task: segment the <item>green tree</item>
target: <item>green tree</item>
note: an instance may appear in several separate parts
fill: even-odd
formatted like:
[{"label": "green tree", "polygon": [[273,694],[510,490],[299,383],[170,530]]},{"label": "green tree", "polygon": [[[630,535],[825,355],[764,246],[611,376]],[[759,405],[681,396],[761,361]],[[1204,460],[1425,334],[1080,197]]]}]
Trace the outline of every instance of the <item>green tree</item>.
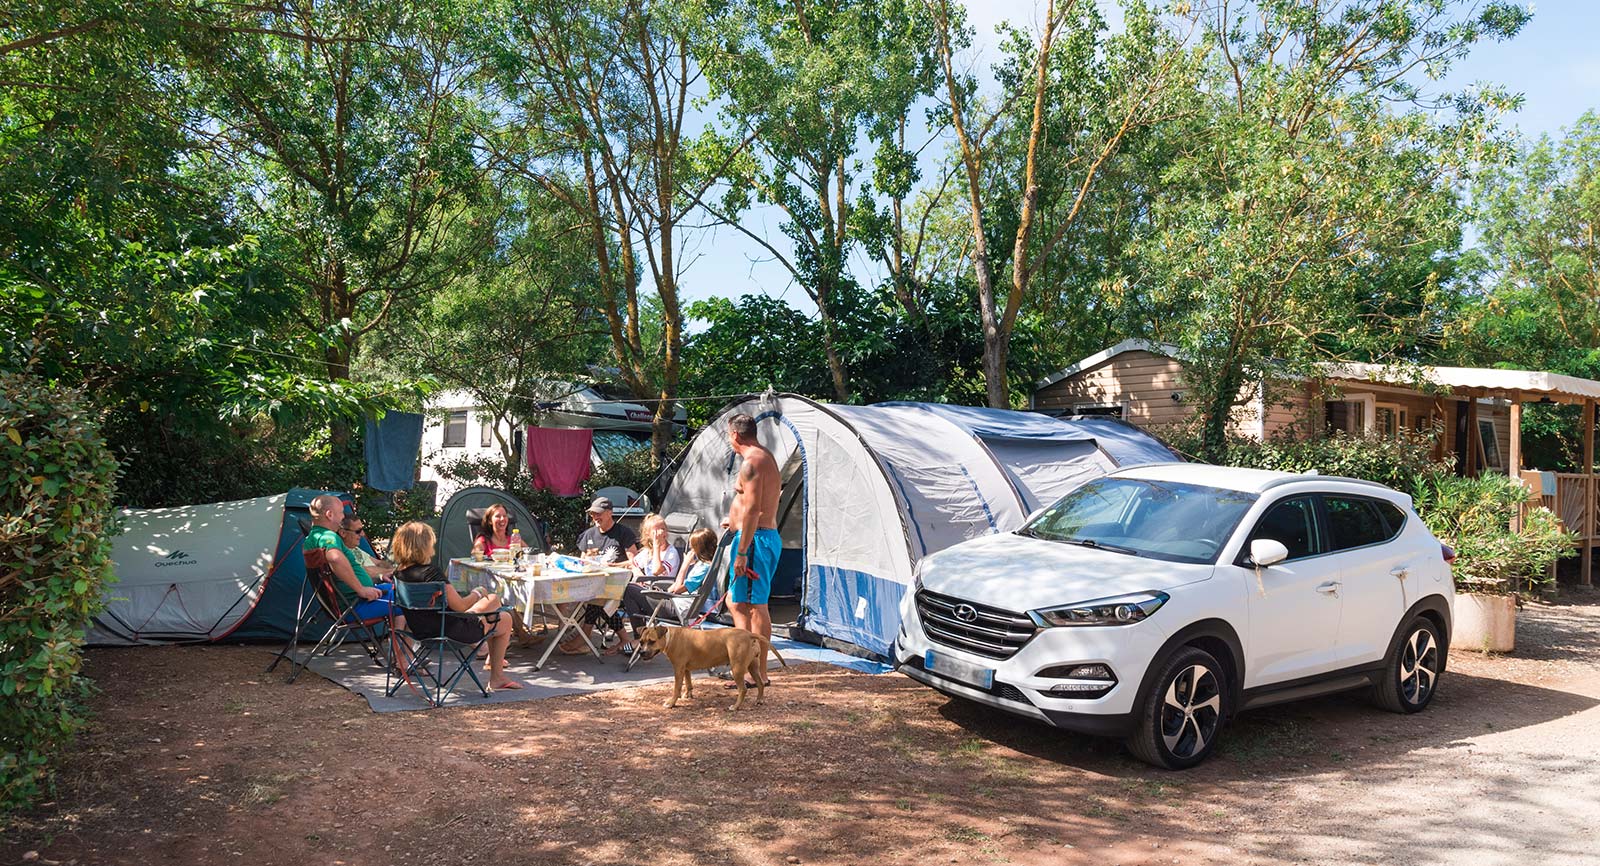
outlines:
[{"label": "green tree", "polygon": [[[174,71],[182,67],[181,39],[207,25],[202,9],[189,3],[49,2],[20,6],[0,23],[0,308],[0,367],[25,368],[57,387],[79,389],[91,403],[124,473],[117,495],[130,504],[161,505],[256,495],[271,461],[259,428],[237,424],[262,382],[277,382],[295,359],[276,355],[294,296],[261,258],[256,238],[236,226],[192,160],[199,136],[193,95]],[[317,396],[279,391],[271,396],[280,407],[313,405]]]},{"label": "green tree", "polygon": [[[713,98],[723,98],[722,115],[750,145],[751,158],[731,161],[731,186],[713,212],[764,247],[791,275],[817,307],[823,348],[828,362],[834,399],[847,402],[851,395],[849,364],[841,345],[851,337],[840,333],[842,312],[864,301],[848,270],[850,253],[881,230],[876,194],[902,199],[918,179],[914,154],[905,150],[904,125],[914,103],[931,94],[936,84],[936,67],[928,46],[932,36],[931,21],[920,0],[846,0],[813,4],[744,0],[728,18],[743,26],[723,42],[705,43],[701,57]],[[787,254],[737,218],[753,202],[777,208],[792,252]],[[865,144],[875,148],[870,176],[857,155]]]},{"label": "green tree", "polygon": [[493,146],[501,166],[536,180],[571,209],[590,246],[598,278],[598,307],[605,317],[621,377],[637,398],[654,401],[653,453],[658,460],[670,447],[682,371],[684,316],[680,298],[681,234],[715,183],[744,149],[724,141],[707,127],[693,128],[690,105],[702,83],[695,52],[728,20],[722,4],[706,2],[657,3],[644,0],[590,0],[576,4],[551,0],[507,0],[500,11],[510,23],[492,46],[496,77],[494,101],[507,107],[506,120],[494,131]]},{"label": "green tree", "polygon": [[[782,300],[763,295],[748,295],[736,301],[715,297],[688,305],[690,319],[705,324],[685,341],[684,390],[695,395],[727,395],[760,392],[768,388],[820,398],[830,393],[833,381],[814,321]],[[699,426],[709,421],[722,407],[714,401],[699,401],[689,404],[690,426]]]},{"label": "green tree", "polygon": [[[968,256],[974,273],[983,337],[987,404],[1007,408],[1012,402],[1007,364],[1018,317],[1042,269],[1074,243],[1074,228],[1096,210],[1101,177],[1144,131],[1166,119],[1171,95],[1188,90],[1189,55],[1181,47],[1187,36],[1162,26],[1154,10],[1138,0],[1124,4],[1125,31],[1112,36],[1095,4],[1063,0],[1048,1],[1037,42],[1014,30],[1007,35],[1005,60],[995,69],[1004,93],[991,107],[978,98],[975,79],[957,72],[957,56],[972,38],[959,13],[947,0],[925,0],[935,20],[936,52],[943,70],[947,102],[942,106],[956,134],[955,146],[964,174],[972,243]],[[1009,244],[1009,259],[997,252]]]},{"label": "green tree", "polygon": [[1371,278],[1396,263],[1415,262],[1415,252],[1451,249],[1464,216],[1454,191],[1476,163],[1497,157],[1494,117],[1505,102],[1493,89],[1457,95],[1446,111],[1421,90],[1420,79],[1441,74],[1479,40],[1511,37],[1528,17],[1522,9],[1500,1],[1473,6],[1446,0],[1361,0],[1332,6],[1307,0],[1232,4],[1192,13],[1211,45],[1202,96],[1206,110],[1181,133],[1184,145],[1163,175],[1164,188],[1139,252],[1174,326],[1163,335],[1184,347],[1190,390],[1202,409],[1206,458],[1220,457],[1232,408],[1252,395],[1253,383],[1305,372],[1317,360],[1348,355],[1357,345],[1368,358],[1394,353],[1411,342],[1419,322],[1368,316],[1388,303],[1393,284]]},{"label": "green tree", "polygon": [[370,347],[404,378],[431,378],[444,387],[466,390],[492,426],[510,478],[518,471],[518,454],[502,430],[534,416],[537,402],[552,396],[551,383],[569,382],[585,374],[586,365],[605,350],[606,322],[594,308],[598,280],[585,236],[568,228],[570,213],[564,205],[539,189],[507,190],[519,203],[513,211],[524,221],[497,244],[494,253],[471,272],[464,273],[427,299],[411,317],[378,333]]},{"label": "green tree", "polygon": [[[290,310],[299,326],[294,348],[320,354],[323,378],[345,389],[362,339],[383,326],[393,314],[476,266],[497,237],[501,216],[492,211],[486,168],[475,156],[473,130],[482,125],[473,80],[480,66],[464,53],[465,35],[477,29],[461,7],[409,2],[334,1],[321,3],[218,7],[214,16],[184,34],[184,84],[196,91],[202,113],[193,121],[209,146],[198,156],[238,223],[260,239],[264,255],[301,298]],[[257,380],[259,389],[279,384],[301,392],[309,386],[299,375]],[[336,442],[349,433],[341,419],[333,427]]]},{"label": "green tree", "polygon": [[1519,366],[1585,375],[1600,373],[1600,226],[1600,113],[1588,111],[1557,140],[1547,136],[1523,148],[1517,159],[1488,171],[1473,188],[1483,267],[1470,287],[1466,305],[1452,330],[1452,355],[1466,363],[1503,362]]}]

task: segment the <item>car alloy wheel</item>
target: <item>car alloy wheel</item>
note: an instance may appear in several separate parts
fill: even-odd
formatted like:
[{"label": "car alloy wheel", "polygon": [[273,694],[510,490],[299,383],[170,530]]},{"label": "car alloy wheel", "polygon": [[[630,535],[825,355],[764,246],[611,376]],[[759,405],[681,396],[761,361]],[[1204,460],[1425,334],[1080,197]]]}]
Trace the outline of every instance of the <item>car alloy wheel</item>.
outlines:
[{"label": "car alloy wheel", "polygon": [[1415,713],[1424,709],[1436,695],[1440,678],[1445,669],[1447,649],[1436,625],[1429,619],[1418,615],[1397,632],[1385,661],[1382,677],[1373,687],[1371,695],[1373,702],[1385,710],[1398,713]]},{"label": "car alloy wheel", "polygon": [[1419,707],[1426,704],[1433,690],[1438,674],[1440,653],[1438,643],[1435,639],[1431,628],[1415,628],[1402,646],[1398,671],[1400,696],[1407,704]]},{"label": "car alloy wheel", "polygon": [[1208,667],[1202,664],[1192,664],[1179,671],[1170,680],[1165,691],[1161,713],[1161,735],[1167,750],[1175,757],[1183,761],[1191,760],[1202,753],[1215,736],[1221,720],[1221,696],[1218,676]]},{"label": "car alloy wheel", "polygon": [[1222,728],[1231,713],[1232,693],[1227,671],[1213,655],[1197,647],[1184,645],[1160,661],[1138,703],[1136,726],[1125,744],[1134,755],[1147,763],[1169,769],[1184,769],[1199,764],[1215,749]]}]

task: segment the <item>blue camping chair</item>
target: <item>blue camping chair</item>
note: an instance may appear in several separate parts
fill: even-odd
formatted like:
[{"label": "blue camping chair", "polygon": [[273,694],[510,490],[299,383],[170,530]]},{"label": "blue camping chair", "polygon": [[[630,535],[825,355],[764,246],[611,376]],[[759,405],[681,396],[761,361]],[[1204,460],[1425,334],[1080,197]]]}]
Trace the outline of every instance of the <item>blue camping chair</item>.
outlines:
[{"label": "blue camping chair", "polygon": [[[441,707],[465,673],[485,698],[490,691],[474,668],[477,653],[491,635],[482,625],[501,615],[514,615],[510,607],[482,613],[457,612],[449,609],[446,582],[409,582],[397,580],[394,585],[396,605],[406,614],[406,628],[391,630],[391,658],[396,661],[390,668],[386,683],[385,696],[393,697],[402,685],[406,685],[435,707]],[[452,622],[469,622],[480,635],[474,642],[457,641],[448,634]],[[414,613],[437,613],[439,624],[438,629],[424,631],[414,626]]]}]

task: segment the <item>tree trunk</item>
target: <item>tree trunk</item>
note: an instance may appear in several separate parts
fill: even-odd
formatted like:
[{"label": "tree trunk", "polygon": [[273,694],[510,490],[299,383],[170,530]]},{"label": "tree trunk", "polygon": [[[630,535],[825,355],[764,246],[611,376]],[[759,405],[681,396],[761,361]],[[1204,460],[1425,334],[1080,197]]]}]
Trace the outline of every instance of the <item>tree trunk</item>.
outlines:
[{"label": "tree trunk", "polygon": [[832,289],[829,283],[825,282],[818,286],[817,296],[819,317],[822,324],[822,334],[825,353],[833,385],[835,402],[848,403],[850,399],[850,393],[846,369],[841,354],[837,351],[835,326],[831,311],[831,301]]},{"label": "tree trunk", "polygon": [[1242,378],[1236,362],[1230,360],[1220,372],[1205,409],[1202,432],[1202,458],[1207,462],[1221,464],[1226,462],[1228,454],[1227,430]]}]

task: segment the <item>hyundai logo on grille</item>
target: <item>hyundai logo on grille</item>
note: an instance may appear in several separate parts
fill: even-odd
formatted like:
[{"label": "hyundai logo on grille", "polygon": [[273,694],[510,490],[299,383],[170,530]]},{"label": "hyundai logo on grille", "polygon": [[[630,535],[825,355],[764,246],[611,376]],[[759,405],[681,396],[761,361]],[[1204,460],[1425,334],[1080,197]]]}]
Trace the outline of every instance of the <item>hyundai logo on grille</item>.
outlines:
[{"label": "hyundai logo on grille", "polygon": [[971,623],[977,620],[978,615],[977,611],[972,605],[963,603],[955,606],[953,610],[953,615],[959,620],[966,623]]}]

